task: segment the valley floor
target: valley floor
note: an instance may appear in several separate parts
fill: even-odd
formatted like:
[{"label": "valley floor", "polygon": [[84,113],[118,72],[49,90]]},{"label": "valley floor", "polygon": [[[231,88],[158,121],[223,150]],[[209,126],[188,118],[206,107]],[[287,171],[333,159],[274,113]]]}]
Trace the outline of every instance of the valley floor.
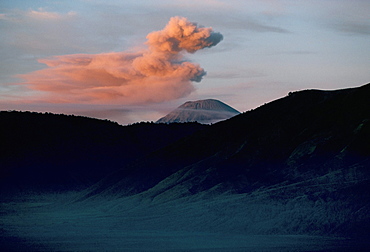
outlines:
[{"label": "valley floor", "polygon": [[[92,200],[73,202],[78,195],[41,195],[30,197],[25,201],[1,202],[0,237],[0,251],[7,251],[360,251],[370,245],[363,241],[340,237],[306,234],[298,230],[294,232],[282,232],[284,223],[297,221],[294,212],[284,213],[280,216],[275,215],[283,209],[275,203],[268,205],[261,202],[253,202],[244,195],[221,195],[212,199],[184,199],[165,202],[158,202],[139,197],[107,199],[99,198]],[[275,227],[276,231],[271,231],[273,225],[280,225]],[[308,225],[302,221],[301,226]]]}]

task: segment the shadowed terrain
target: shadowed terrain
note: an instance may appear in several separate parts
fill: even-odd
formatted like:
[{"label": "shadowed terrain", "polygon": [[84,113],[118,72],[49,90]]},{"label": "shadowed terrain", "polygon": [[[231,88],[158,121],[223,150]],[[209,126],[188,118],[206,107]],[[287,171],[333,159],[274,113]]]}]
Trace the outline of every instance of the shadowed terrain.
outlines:
[{"label": "shadowed terrain", "polygon": [[80,189],[89,186],[98,181],[111,172],[119,169],[134,160],[196,131],[208,127],[197,123],[175,124],[170,125],[149,123],[139,123],[127,126],[122,126],[106,120],[100,120],[84,117],[35,113],[30,112],[2,111],[0,115],[0,134],[1,138],[0,151],[1,172],[0,176],[2,192],[25,190],[39,190],[43,191]]},{"label": "shadowed terrain", "polygon": [[[65,250],[84,251],[88,250],[135,251],[360,251],[368,247],[370,220],[370,144],[370,84],[359,87],[334,91],[308,90],[291,93],[287,96],[209,127],[196,124],[140,124],[122,127],[113,123],[84,118],[13,112],[3,112],[2,136],[6,141],[2,143],[2,185],[8,195],[1,207],[2,244],[12,251],[23,245],[29,250]],[[34,190],[32,194],[15,194],[24,181]],[[48,181],[55,173],[67,176],[59,181]],[[18,145],[22,134],[28,135],[27,145]],[[68,191],[71,173],[78,177]],[[11,115],[16,118],[18,127],[9,125]],[[43,185],[40,189],[27,179],[34,179]],[[63,192],[55,190],[55,184],[64,187]],[[58,127],[61,119],[69,121]],[[27,127],[27,122],[33,122],[33,127]],[[90,165],[96,173],[90,174]],[[45,125],[39,129],[38,122]]]}]

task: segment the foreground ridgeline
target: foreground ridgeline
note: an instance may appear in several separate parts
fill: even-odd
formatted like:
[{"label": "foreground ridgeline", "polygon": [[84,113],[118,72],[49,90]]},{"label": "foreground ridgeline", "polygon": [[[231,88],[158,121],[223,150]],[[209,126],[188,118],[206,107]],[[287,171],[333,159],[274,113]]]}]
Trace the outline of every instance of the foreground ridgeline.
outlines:
[{"label": "foreground ridgeline", "polygon": [[[197,251],[201,248],[219,251],[269,251],[278,248],[282,251],[361,251],[369,246],[370,219],[370,83],[361,87],[330,91],[312,90],[293,92],[285,97],[212,125],[193,123],[143,123],[127,126],[121,126],[112,122],[72,116],[18,112],[0,112],[1,140],[0,144],[1,184],[4,216],[1,228],[11,238],[3,240],[9,243],[16,238],[44,246],[51,250],[117,250],[122,249],[147,251],[149,247],[157,251],[172,250]],[[33,204],[19,206],[20,199]],[[63,241],[57,249],[54,241]],[[254,242],[253,235],[258,235],[258,242]],[[71,232],[77,236],[68,236]]]},{"label": "foreground ridgeline", "polygon": [[2,193],[32,190],[39,190],[43,191],[58,190],[62,191],[85,188],[97,182],[111,172],[118,170],[134,160],[150,153],[194,132],[207,127],[197,123],[175,124],[170,125],[149,123],[138,123],[127,126],[122,126],[114,122],[85,117],[61,115],[46,113],[3,111],[0,115],[0,132],[1,136],[0,153],[1,172],[0,177],[0,188]]}]

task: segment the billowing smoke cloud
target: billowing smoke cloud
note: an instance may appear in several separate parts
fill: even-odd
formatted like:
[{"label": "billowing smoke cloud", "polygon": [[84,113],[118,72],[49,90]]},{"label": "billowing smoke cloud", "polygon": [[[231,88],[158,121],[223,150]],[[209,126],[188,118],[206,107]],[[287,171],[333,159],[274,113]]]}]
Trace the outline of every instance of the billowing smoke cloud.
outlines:
[{"label": "billowing smoke cloud", "polygon": [[81,54],[58,56],[52,58],[39,60],[39,62],[46,64],[48,68],[19,76],[26,80],[25,84],[31,89],[47,92],[48,101],[53,102],[94,103],[104,103],[108,102],[125,104],[159,102],[180,98],[190,94],[194,89],[192,81],[200,82],[206,72],[197,64],[187,61],[184,56],[187,53],[193,53],[203,48],[215,46],[223,39],[222,35],[213,31],[212,28],[199,27],[196,23],[189,22],[185,17],[173,17],[163,30],[153,32],[147,35],[147,50],[132,52],[105,53],[92,55],[86,54]]}]

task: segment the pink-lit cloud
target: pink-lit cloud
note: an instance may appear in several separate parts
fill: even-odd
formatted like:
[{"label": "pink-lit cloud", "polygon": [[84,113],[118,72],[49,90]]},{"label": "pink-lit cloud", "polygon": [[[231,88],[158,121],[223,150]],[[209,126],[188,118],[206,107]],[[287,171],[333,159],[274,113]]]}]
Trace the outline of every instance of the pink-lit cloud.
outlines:
[{"label": "pink-lit cloud", "polygon": [[39,10],[30,10],[26,13],[26,17],[27,16],[34,19],[43,20],[54,20],[61,19],[65,17],[69,17],[77,15],[76,14],[76,12],[71,11],[64,15],[58,14],[60,13],[46,11],[45,9],[41,8],[37,9]]},{"label": "pink-lit cloud", "polygon": [[47,68],[18,76],[25,80],[22,84],[32,90],[42,91],[46,94],[42,99],[48,102],[61,103],[104,103],[133,104],[163,102],[183,97],[191,93],[194,89],[192,81],[199,82],[206,73],[199,65],[185,59],[185,53],[193,53],[201,49],[214,46],[223,39],[222,34],[214,32],[212,28],[201,27],[182,17],[172,17],[163,30],[152,32],[147,35],[146,49],[130,52],[117,52],[97,54],[79,54],[56,56],[38,61],[45,64]]}]

